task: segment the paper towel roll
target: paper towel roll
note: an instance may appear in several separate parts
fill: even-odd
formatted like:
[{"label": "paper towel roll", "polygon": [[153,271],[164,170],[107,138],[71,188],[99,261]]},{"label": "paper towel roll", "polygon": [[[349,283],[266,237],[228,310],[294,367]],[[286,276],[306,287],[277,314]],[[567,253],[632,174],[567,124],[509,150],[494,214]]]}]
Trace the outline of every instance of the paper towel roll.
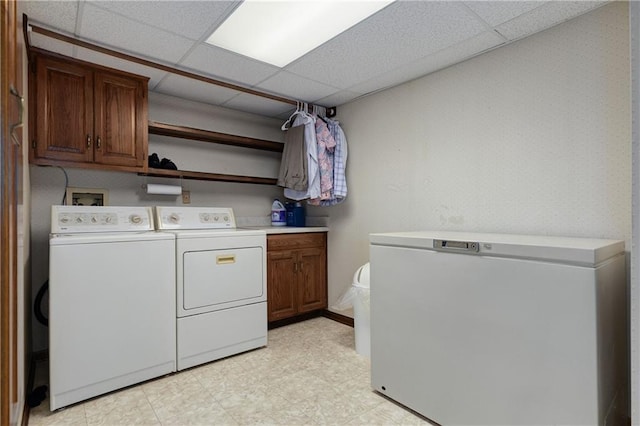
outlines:
[{"label": "paper towel roll", "polygon": [[180,195],[182,192],[182,187],[177,185],[152,184],[147,184],[146,187],[147,194],[171,195]]}]

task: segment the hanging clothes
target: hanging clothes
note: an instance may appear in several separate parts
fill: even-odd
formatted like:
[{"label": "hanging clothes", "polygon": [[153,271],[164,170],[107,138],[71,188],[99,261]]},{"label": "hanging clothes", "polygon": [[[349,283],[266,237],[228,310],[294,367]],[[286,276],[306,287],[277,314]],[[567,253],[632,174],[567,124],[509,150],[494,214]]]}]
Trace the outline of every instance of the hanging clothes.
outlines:
[{"label": "hanging clothes", "polygon": [[328,200],[332,198],[334,162],[334,151],[336,144],[335,140],[331,134],[327,125],[322,119],[317,119],[315,125],[318,154],[318,159],[321,191],[319,200]]},{"label": "hanging clothes", "polygon": [[303,111],[298,111],[292,126],[304,126],[304,144],[306,149],[307,165],[307,174],[308,186],[307,190],[297,190],[289,188],[284,188],[284,194],[286,198],[297,200],[303,200],[313,198],[319,198],[321,193],[318,159],[318,152],[315,127],[316,118]]},{"label": "hanging clothes", "polygon": [[346,169],[347,157],[348,153],[346,137],[338,121],[334,120],[328,119],[328,126],[330,131],[336,142],[336,147],[334,153],[334,181],[333,185],[334,197],[335,202],[331,205],[343,202],[347,195]]},{"label": "hanging clothes", "polygon": [[347,195],[346,169],[347,153],[348,155],[346,137],[337,120],[326,119],[328,128],[332,136],[336,143],[333,153],[333,174],[331,195],[329,199],[309,200],[309,205],[330,206],[343,202]]},{"label": "hanging clothes", "polygon": [[285,134],[284,142],[284,146],[277,185],[292,189],[298,191],[307,191],[308,186],[307,159],[304,134],[304,126],[296,126],[288,129]]}]

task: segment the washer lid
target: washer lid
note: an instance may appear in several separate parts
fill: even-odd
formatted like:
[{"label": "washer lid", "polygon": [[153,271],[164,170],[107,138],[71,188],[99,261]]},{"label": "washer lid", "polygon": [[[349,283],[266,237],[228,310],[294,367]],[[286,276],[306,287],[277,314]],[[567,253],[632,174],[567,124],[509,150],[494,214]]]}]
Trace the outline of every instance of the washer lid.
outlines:
[{"label": "washer lid", "polygon": [[137,232],[102,233],[50,234],[50,246],[59,245],[84,244],[107,243],[124,243],[148,241],[159,241],[166,240],[175,241],[175,235],[171,233],[148,231],[136,233]]}]

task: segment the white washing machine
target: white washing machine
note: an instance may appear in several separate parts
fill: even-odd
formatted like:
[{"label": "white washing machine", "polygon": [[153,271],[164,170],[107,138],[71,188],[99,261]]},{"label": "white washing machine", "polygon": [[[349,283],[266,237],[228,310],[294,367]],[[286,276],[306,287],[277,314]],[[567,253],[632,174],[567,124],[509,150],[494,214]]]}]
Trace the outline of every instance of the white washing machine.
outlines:
[{"label": "white washing machine", "polygon": [[156,222],[159,230],[175,233],[177,316],[177,369],[181,370],[249,350],[267,345],[266,232],[258,230],[237,230],[232,208],[198,207],[156,207]]},{"label": "white washing machine", "polygon": [[50,409],[54,410],[76,402],[172,372],[176,370],[175,293],[175,235],[154,232],[152,208],[148,207],[126,207],[52,206],[50,246],[49,316]]}]

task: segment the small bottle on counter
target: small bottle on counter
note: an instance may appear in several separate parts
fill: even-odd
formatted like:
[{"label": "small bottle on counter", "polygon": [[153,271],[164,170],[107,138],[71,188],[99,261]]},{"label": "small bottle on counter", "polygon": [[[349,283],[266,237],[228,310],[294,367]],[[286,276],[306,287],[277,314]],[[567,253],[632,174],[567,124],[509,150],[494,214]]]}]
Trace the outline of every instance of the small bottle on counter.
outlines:
[{"label": "small bottle on counter", "polygon": [[277,199],[275,199],[272,204],[271,213],[271,222],[272,226],[286,226],[286,210],[282,203]]}]

